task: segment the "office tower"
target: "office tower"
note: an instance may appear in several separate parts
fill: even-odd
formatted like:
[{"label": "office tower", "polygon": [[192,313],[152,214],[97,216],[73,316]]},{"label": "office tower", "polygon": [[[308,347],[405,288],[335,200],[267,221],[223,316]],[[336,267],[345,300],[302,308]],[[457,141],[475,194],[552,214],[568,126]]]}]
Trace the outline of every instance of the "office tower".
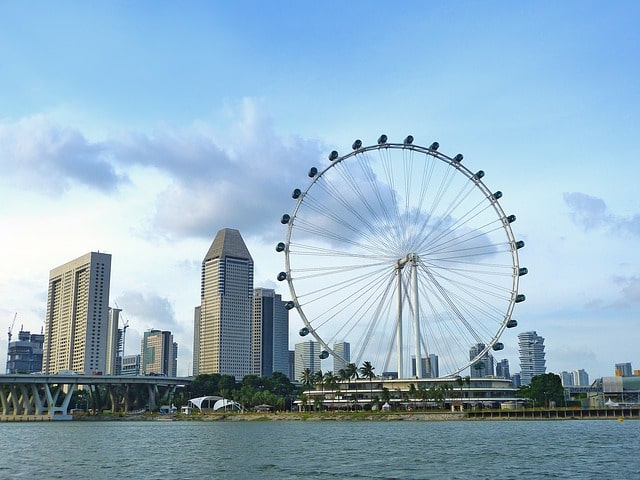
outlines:
[{"label": "office tower", "polygon": [[106,368],[109,288],[110,282],[111,254],[91,252],[50,271],[45,325],[45,336],[43,350],[43,374],[54,374],[67,369],[79,374],[105,373]]},{"label": "office tower", "polygon": [[302,379],[302,375],[305,369],[309,369],[313,373],[321,369],[321,360],[319,356],[321,352],[321,347],[319,342],[307,341],[295,344],[295,380],[300,382]]},{"label": "office tower", "polygon": [[288,353],[288,375],[287,375],[290,381],[295,381],[295,350],[289,350]]},{"label": "office tower", "polygon": [[131,355],[127,355],[123,356],[122,363],[121,375],[135,376],[140,375],[140,363],[141,359],[139,354],[135,354]]},{"label": "office tower", "polygon": [[[470,366],[470,376],[473,378],[480,378],[494,375],[494,365],[495,365],[493,356],[487,351],[475,362]],[[485,344],[481,343],[477,343],[470,348],[469,353],[469,359],[472,360],[485,349]]]},{"label": "office tower", "polygon": [[518,373],[513,374],[512,379],[511,377],[512,383],[515,387],[519,387],[522,385],[521,380],[521,375],[518,371]]},{"label": "office tower", "polygon": [[142,375],[162,375],[175,377],[177,368],[177,345],[173,340],[173,335],[168,331],[152,330],[144,332],[141,342],[141,352],[140,369]]},{"label": "office tower", "polygon": [[621,363],[615,364],[615,376],[622,376],[624,377],[633,375],[632,366],[633,365],[629,362],[624,362],[626,363]]},{"label": "office tower", "polygon": [[288,376],[289,352],[288,348],[289,340],[289,311],[284,307],[285,303],[282,299],[280,294],[276,294],[273,289],[255,288],[253,296],[253,320],[252,333],[253,373],[260,376],[270,376],[276,371]]},{"label": "office tower", "polygon": [[559,375],[561,379],[561,383],[563,387],[573,386],[574,384],[574,376],[572,372],[562,371]]},{"label": "office tower", "polygon": [[109,307],[107,334],[106,361],[105,375],[119,375],[121,371],[123,340],[123,330],[118,328],[121,309],[113,308]]},{"label": "office tower", "polygon": [[430,354],[428,355],[429,361],[429,378],[438,378],[439,376],[439,358],[437,354]]},{"label": "office tower", "polygon": [[194,327],[193,331],[194,339],[193,344],[192,361],[192,365],[191,372],[187,373],[193,376],[197,376],[199,369],[200,335],[200,327],[201,307],[197,305],[194,309]]},{"label": "office tower", "polygon": [[253,260],[238,230],[228,229],[219,230],[202,263],[200,316],[197,322],[198,332],[194,337],[199,341],[193,348],[198,352],[198,363],[194,362],[194,375],[212,373],[218,373],[234,376],[238,381],[252,372],[252,340],[251,336],[252,322],[253,286]]},{"label": "office tower", "polygon": [[345,369],[348,363],[350,363],[350,343],[342,341],[344,342],[335,343],[333,346],[333,351],[343,359],[345,360],[343,361],[335,357],[333,357],[333,371],[336,375],[341,369]]},{"label": "office tower", "polygon": [[573,378],[573,385],[578,386],[589,386],[589,376],[587,372],[585,370],[581,369],[575,369],[572,374]]},{"label": "office tower", "polygon": [[501,378],[509,379],[511,378],[510,374],[509,363],[508,359],[502,359],[502,360],[496,363],[496,377]]},{"label": "office tower", "polygon": [[544,338],[540,336],[534,331],[530,331],[518,334],[519,355],[521,370],[521,385],[530,385],[531,380],[534,376],[546,374],[544,344]]},{"label": "office tower", "polygon": [[8,359],[6,369],[6,374],[28,374],[41,372],[42,368],[44,334],[32,334],[28,331],[21,330],[18,334],[18,340],[9,342],[8,349]]},{"label": "office tower", "polygon": [[[431,378],[431,375],[428,356],[421,359],[422,366],[421,364],[422,372],[422,378]],[[415,356],[411,356],[411,373],[412,377],[417,377],[416,368],[416,360]]]}]

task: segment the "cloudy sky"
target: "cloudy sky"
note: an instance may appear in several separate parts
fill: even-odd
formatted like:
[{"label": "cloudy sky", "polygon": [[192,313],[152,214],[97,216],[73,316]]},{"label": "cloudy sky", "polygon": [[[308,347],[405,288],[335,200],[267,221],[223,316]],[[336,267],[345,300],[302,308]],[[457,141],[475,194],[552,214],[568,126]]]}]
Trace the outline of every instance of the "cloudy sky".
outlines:
[{"label": "cloudy sky", "polygon": [[[200,264],[216,232],[223,227],[239,228],[255,260],[255,285],[283,289],[274,279],[283,262],[272,246],[286,234],[278,218],[292,209],[291,189],[305,185],[308,167],[325,165],[329,150],[347,151],[356,137],[371,145],[382,132],[397,142],[410,133],[424,146],[437,139],[444,154],[464,153],[466,166],[486,171],[485,184],[504,193],[502,208],[518,216],[513,231],[527,245],[519,257],[530,273],[520,283],[528,301],[515,307],[519,326],[502,336],[512,372],[518,371],[517,333],[534,329],[545,338],[548,371],[586,369],[592,378],[611,375],[616,362],[631,362],[640,369],[640,200],[636,170],[640,162],[640,4],[634,1],[444,2],[407,1],[397,5],[381,1],[95,2],[0,2],[0,325],[5,333],[17,311],[16,326],[38,332],[43,325],[49,270],[90,251],[112,253],[111,305],[120,307],[129,324],[126,353],[137,352],[141,333],[150,328],[171,329],[179,344],[179,375],[191,373],[193,307],[199,303]],[[0,343],[0,358],[6,358],[6,341]]]}]

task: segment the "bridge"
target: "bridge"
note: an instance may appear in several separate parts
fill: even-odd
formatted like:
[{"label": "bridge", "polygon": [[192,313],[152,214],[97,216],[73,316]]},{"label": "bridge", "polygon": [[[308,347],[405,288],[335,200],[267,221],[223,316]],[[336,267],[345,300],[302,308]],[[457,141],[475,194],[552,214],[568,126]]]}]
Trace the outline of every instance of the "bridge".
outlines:
[{"label": "bridge", "polygon": [[193,379],[158,376],[90,376],[72,374],[38,375],[13,374],[0,376],[0,420],[21,420],[70,419],[71,400],[75,392],[87,392],[89,397],[83,406],[87,408],[90,403],[94,411],[101,412],[109,404],[113,413],[130,413],[136,410],[156,410],[161,402],[170,402],[177,387],[190,385]]}]

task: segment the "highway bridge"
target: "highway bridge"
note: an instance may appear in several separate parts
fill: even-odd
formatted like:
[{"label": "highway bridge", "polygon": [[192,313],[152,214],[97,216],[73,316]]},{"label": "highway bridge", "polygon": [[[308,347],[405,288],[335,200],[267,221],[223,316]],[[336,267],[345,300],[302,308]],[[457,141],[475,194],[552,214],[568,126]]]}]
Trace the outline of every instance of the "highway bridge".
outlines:
[{"label": "highway bridge", "polygon": [[89,376],[73,374],[41,375],[11,374],[13,375],[0,375],[0,420],[17,420],[72,419],[70,412],[74,407],[71,403],[74,392],[84,393],[88,398],[85,407],[101,413],[107,405],[113,413],[128,413],[139,410],[154,410],[164,403],[170,403],[177,387],[190,385],[193,379],[158,376]]}]

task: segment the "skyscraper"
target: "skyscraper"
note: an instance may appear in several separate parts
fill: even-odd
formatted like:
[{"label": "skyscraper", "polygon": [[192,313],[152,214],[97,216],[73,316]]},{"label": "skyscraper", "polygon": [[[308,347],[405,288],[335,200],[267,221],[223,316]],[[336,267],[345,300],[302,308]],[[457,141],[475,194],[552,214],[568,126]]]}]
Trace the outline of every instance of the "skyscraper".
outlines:
[{"label": "skyscraper", "polygon": [[55,374],[62,370],[71,370],[80,374],[105,373],[106,367],[108,324],[108,308],[110,281],[111,254],[91,252],[50,271],[45,325],[45,336],[43,350],[43,374]]},{"label": "skyscraper", "polygon": [[152,330],[144,332],[141,342],[141,349],[140,364],[141,374],[145,375],[154,374],[175,377],[177,373],[177,345],[173,340],[173,335],[168,331]]},{"label": "skyscraper", "polygon": [[633,375],[632,366],[633,365],[629,362],[624,362],[626,363],[619,363],[615,364],[615,375],[618,376],[622,376],[624,377]]},{"label": "skyscraper", "polygon": [[198,343],[193,345],[198,354],[197,362],[194,361],[194,375],[209,373],[217,373],[231,375],[239,380],[252,372],[252,342],[253,260],[238,230],[226,228],[218,232],[202,263],[200,316],[193,322],[199,331],[193,336]]},{"label": "skyscraper", "polygon": [[321,347],[319,342],[307,341],[295,344],[295,380],[302,381],[303,372],[307,367],[311,372],[312,374],[321,369],[321,360],[319,356],[321,352]]},{"label": "skyscraper", "polygon": [[511,378],[510,371],[509,363],[508,359],[502,359],[502,360],[496,363],[496,377],[509,379]]},{"label": "skyscraper", "polygon": [[24,331],[21,329],[18,335],[18,340],[10,342],[8,346],[8,358],[6,370],[6,374],[24,374],[41,372],[42,368],[44,334],[31,334],[30,331]]},{"label": "skyscraper", "polygon": [[521,385],[530,385],[531,380],[534,376],[541,375],[546,373],[544,346],[544,338],[540,336],[534,331],[520,333],[518,336],[519,354],[521,373]]},{"label": "skyscraper", "polygon": [[109,307],[107,334],[106,361],[105,374],[110,375],[120,375],[122,363],[122,354],[123,330],[118,328],[121,309],[113,308]]},{"label": "skyscraper", "polygon": [[285,375],[289,374],[289,352],[288,348],[289,340],[289,312],[285,307],[280,294],[276,294],[273,289],[255,288],[253,298],[253,322],[252,331],[253,353],[253,373],[262,376],[270,376],[275,372],[279,372]]},{"label": "skyscraper", "polygon": [[[495,362],[493,356],[488,352],[484,352],[486,353],[470,366],[470,376],[473,378],[480,378],[494,375]],[[470,348],[469,353],[469,359],[472,360],[481,352],[485,349],[485,344],[481,343],[477,343]]]},{"label": "skyscraper", "polygon": [[589,376],[587,372],[583,369],[577,369],[573,371],[573,385],[580,386],[589,386]]},{"label": "skyscraper", "polygon": [[333,357],[333,371],[336,375],[341,369],[345,369],[348,363],[350,363],[350,343],[346,342],[341,342],[333,344],[333,351],[338,355],[344,359],[344,362],[336,357]]},{"label": "skyscraper", "polygon": [[567,387],[575,385],[574,384],[574,376],[572,372],[563,371],[558,374],[561,380],[561,383],[563,387]]}]

